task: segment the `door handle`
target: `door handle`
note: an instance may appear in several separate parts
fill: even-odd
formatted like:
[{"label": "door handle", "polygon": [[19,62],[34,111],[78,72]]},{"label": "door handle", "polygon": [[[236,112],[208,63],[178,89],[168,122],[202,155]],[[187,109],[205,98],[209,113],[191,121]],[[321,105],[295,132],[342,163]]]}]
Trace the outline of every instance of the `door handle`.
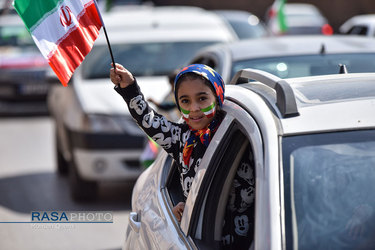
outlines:
[{"label": "door handle", "polygon": [[134,231],[137,233],[138,233],[141,225],[141,222],[138,220],[141,218],[138,218],[138,214],[135,212],[131,212],[129,216],[129,222],[132,229]]}]

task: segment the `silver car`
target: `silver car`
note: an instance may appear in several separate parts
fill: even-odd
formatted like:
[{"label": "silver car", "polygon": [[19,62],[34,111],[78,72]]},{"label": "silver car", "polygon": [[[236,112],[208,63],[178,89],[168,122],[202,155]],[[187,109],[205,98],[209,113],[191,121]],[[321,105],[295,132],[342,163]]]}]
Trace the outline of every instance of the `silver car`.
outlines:
[{"label": "silver car", "polygon": [[214,12],[226,21],[240,40],[245,39],[250,39],[262,37],[266,37],[271,35],[264,23],[264,22],[260,20],[257,16],[249,12],[241,10],[216,10]]},{"label": "silver car", "polygon": [[329,23],[327,19],[319,9],[315,5],[306,3],[284,3],[284,13],[286,25],[286,32],[280,33],[279,23],[280,21],[278,16],[276,12],[281,10],[274,9],[274,6],[269,7],[266,13],[265,21],[268,27],[273,34],[278,35],[292,35],[315,34],[333,35],[333,30]]},{"label": "silver car", "polygon": [[325,36],[321,35],[309,36],[304,36],[290,36],[263,38],[234,42],[215,46],[211,46],[204,49],[197,53],[191,63],[200,63],[209,65],[222,75],[227,84],[237,71],[246,68],[252,68],[262,70],[273,74],[281,78],[287,78],[339,73],[340,69],[340,65],[344,65],[349,73],[370,72],[375,72],[375,44],[372,38],[348,36]]},{"label": "silver car", "polygon": [[[123,249],[219,249],[221,240],[227,240],[222,234],[223,218],[234,176],[244,170],[239,163],[242,157],[253,158],[251,170],[255,176],[254,236],[249,241],[253,249],[269,249],[273,250],[290,249],[375,249],[375,197],[373,193],[375,178],[375,73],[339,74],[284,79],[260,70],[246,69],[237,72],[230,85],[226,86],[226,100],[223,107],[226,115],[208,148],[196,173],[186,204],[181,223],[177,222],[171,210],[182,195],[177,170],[172,159],[165,153],[161,153],[156,162],[139,177],[133,191],[132,206]],[[242,227],[240,221],[232,226],[240,232],[251,229]]]}]

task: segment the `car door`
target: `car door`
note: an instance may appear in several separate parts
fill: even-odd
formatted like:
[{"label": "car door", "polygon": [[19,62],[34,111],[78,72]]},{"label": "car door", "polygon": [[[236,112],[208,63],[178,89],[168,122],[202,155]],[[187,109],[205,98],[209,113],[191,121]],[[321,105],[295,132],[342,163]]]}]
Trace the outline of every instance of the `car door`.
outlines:
[{"label": "car door", "polygon": [[[261,135],[256,123],[246,111],[234,103],[227,101],[225,107],[226,115],[208,148],[194,179],[190,193],[186,203],[183,217],[181,223],[181,229],[188,238],[200,249],[206,249],[219,248],[222,240],[222,226],[229,196],[230,190],[233,184],[233,180],[236,173],[241,165],[241,159],[245,156],[249,157],[252,163],[251,169],[256,180],[263,165],[263,151]],[[256,189],[255,200],[255,204],[259,198]],[[252,242],[252,236],[249,240],[249,246]],[[251,217],[255,218],[255,213]]]}]

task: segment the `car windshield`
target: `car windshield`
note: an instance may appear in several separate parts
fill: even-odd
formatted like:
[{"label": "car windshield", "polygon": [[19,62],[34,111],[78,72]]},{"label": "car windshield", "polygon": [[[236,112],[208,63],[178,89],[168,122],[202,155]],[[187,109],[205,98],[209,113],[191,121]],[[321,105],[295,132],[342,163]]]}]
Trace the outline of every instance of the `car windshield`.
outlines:
[{"label": "car windshield", "polygon": [[375,241],[373,237],[375,233],[375,197],[373,193],[375,182],[375,130],[363,130],[361,131],[339,132],[309,135],[286,137],[282,139],[283,157],[284,189],[286,239],[287,249],[375,249]]},{"label": "car windshield", "polygon": [[339,65],[344,63],[349,73],[375,72],[375,53],[363,53],[359,54],[340,54],[306,55],[300,56],[278,57],[253,59],[237,61],[233,63],[231,79],[237,71],[246,68],[252,68],[262,70],[270,73],[282,78],[289,78],[318,75],[331,74],[335,74],[339,73]]},{"label": "car windshield", "polygon": [[244,23],[246,22],[235,21],[231,21],[230,24],[240,39],[255,38],[263,37],[268,35],[266,29],[259,22],[256,24],[251,24],[250,22]]},{"label": "car windshield", "polygon": [[[115,61],[115,62],[123,65],[136,76],[145,76],[168,75],[176,69],[185,65],[199,49],[205,46],[213,44],[214,42],[206,41],[204,42],[171,42],[149,43],[125,44],[118,44],[112,45],[112,49]],[[83,77],[88,79],[101,78],[108,78],[108,74],[111,60],[107,45],[95,46],[93,49],[88,55],[82,65],[82,69]]]}]

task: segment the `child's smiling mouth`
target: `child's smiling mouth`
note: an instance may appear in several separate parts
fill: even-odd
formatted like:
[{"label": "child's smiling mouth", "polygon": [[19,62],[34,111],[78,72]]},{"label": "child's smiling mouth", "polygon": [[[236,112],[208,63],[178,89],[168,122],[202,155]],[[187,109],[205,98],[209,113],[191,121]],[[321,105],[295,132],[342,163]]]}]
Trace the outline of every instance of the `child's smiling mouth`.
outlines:
[{"label": "child's smiling mouth", "polygon": [[189,119],[195,122],[200,121],[202,119],[203,119],[204,116],[202,115],[200,116],[190,116]]}]

